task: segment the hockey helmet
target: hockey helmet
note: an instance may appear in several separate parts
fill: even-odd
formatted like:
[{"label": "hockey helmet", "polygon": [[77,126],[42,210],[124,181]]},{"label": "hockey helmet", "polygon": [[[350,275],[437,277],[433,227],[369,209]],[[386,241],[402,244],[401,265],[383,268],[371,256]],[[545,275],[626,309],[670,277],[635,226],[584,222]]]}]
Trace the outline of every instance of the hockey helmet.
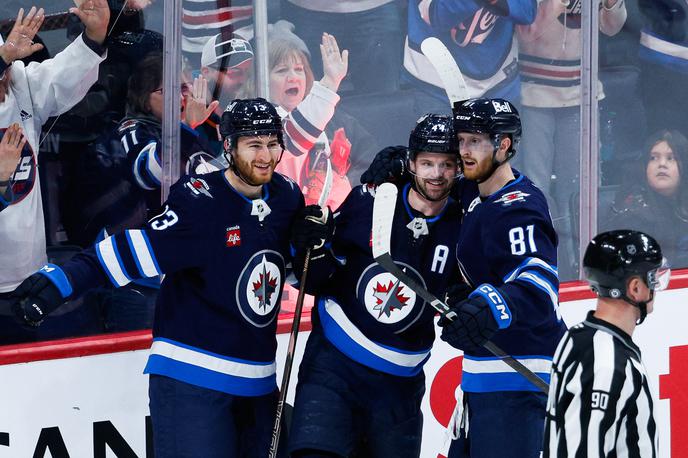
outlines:
[{"label": "hockey helmet", "polygon": [[601,233],[594,237],[587,247],[583,261],[583,266],[586,278],[590,284],[593,291],[600,297],[607,297],[615,299],[622,299],[642,309],[641,322],[646,312],[643,310],[652,297],[646,303],[636,303],[628,298],[626,288],[627,282],[631,277],[638,276],[643,280],[653,293],[665,289],[668,285],[670,270],[666,261],[663,257],[660,245],[654,238],[642,232],[631,230],[616,230]]},{"label": "hockey helmet", "polygon": [[235,146],[239,137],[249,136],[272,135],[276,135],[281,146],[284,148],[283,137],[283,129],[281,119],[273,105],[263,98],[256,98],[254,99],[235,99],[228,105],[221,118],[220,132],[223,139],[229,138],[230,144],[230,148]]},{"label": "hockey helmet", "polygon": [[412,131],[409,138],[409,158],[413,161],[419,152],[429,152],[459,155],[458,141],[453,129],[452,119],[449,115],[430,114],[426,114],[419,118],[415,127]]},{"label": "hockey helmet", "polygon": [[522,131],[520,116],[515,106],[510,102],[504,99],[478,98],[455,102],[453,106],[453,113],[454,129],[456,133],[467,132],[487,134],[494,139],[502,135],[509,135],[512,143],[506,160],[510,159],[516,153],[516,147],[520,140]]}]

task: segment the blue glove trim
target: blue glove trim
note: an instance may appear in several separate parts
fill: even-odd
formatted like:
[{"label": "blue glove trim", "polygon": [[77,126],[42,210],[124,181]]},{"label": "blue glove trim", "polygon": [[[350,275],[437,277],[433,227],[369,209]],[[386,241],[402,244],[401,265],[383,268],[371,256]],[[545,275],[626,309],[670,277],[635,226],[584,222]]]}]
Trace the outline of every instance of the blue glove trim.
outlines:
[{"label": "blue glove trim", "polygon": [[65,299],[73,293],[72,287],[64,271],[57,265],[49,263],[40,269],[37,273],[45,276],[57,287],[61,294],[63,299]]},{"label": "blue glove trim", "polygon": [[504,329],[509,327],[512,321],[512,314],[504,298],[498,289],[489,284],[485,283],[478,286],[468,297],[470,298],[479,296],[483,298],[490,308],[499,329]]}]

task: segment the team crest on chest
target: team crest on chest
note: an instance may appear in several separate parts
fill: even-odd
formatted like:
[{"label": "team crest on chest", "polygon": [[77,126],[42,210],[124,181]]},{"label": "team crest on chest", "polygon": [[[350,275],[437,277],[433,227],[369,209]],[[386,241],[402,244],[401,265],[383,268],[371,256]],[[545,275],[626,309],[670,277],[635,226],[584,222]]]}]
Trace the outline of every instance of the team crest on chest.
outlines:
[{"label": "team crest on chest", "polygon": [[[397,332],[401,332],[416,320],[424,308],[424,301],[417,297],[416,293],[401,282],[396,277],[382,269],[379,265],[375,263],[366,268],[359,279],[357,286],[357,297],[360,303],[364,304],[368,313],[381,323],[402,326]],[[425,282],[415,269],[403,263],[396,263],[408,274],[423,286]]]},{"label": "team crest on chest", "polygon": [[503,195],[498,199],[493,202],[496,203],[501,203],[505,207],[517,202],[522,202],[526,200],[525,198],[531,195],[519,190],[517,191],[510,192]]},{"label": "team crest on chest", "polygon": [[245,265],[238,279],[236,290],[236,299],[240,312],[247,321],[257,327],[264,327],[271,323],[277,314],[283,284],[284,260],[279,253],[269,250],[263,250],[253,255]]}]

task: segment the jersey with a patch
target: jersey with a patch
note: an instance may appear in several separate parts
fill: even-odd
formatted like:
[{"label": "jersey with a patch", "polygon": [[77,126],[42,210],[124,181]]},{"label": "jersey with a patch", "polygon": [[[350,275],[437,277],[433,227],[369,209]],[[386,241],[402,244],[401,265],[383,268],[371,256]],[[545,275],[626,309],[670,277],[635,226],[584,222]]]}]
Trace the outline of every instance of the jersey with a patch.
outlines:
[{"label": "jersey with a patch", "polygon": [[[495,333],[492,341],[545,380],[549,380],[552,356],[560,339],[565,331],[565,327],[558,314],[558,302],[557,239],[544,195],[528,178],[514,171],[517,178],[490,196],[480,197],[476,183],[462,180],[462,203],[465,213],[456,255],[464,278],[474,287],[487,283],[499,290],[513,314],[511,326]],[[467,392],[515,391],[537,391],[537,388],[487,351],[483,350],[474,354],[466,354],[463,363],[462,389]]]},{"label": "jersey with a patch", "polygon": [[[366,186],[359,186],[351,192],[336,214],[336,230],[331,249],[336,258],[328,256],[314,260],[309,274],[318,292],[318,318],[327,339],[336,347],[353,360],[377,370],[399,376],[412,376],[420,372],[429,355],[434,339],[434,309],[411,290],[375,262],[371,251],[371,233],[373,196]],[[391,242],[391,255],[397,264],[421,285],[438,296],[443,295],[448,285],[458,280],[457,265],[452,254],[460,228],[460,210],[457,202],[450,198],[440,215],[427,219],[411,209],[408,202],[409,184],[399,194],[395,210]]]},{"label": "jersey with a patch", "polygon": [[293,182],[278,174],[264,187],[262,199],[250,200],[233,189],[221,171],[200,176],[184,177],[174,185],[162,212],[151,220],[144,230],[129,230],[107,238],[63,266],[72,283],[76,296],[97,284],[109,281],[115,286],[122,286],[134,279],[165,274],[156,306],[151,352],[145,372],[162,375],[203,387],[238,395],[253,396],[267,394],[275,389],[276,318],[290,260],[289,229],[296,214],[303,206],[303,196]]},{"label": "jersey with a patch", "polygon": [[413,83],[439,99],[447,100],[439,75],[421,49],[421,44],[427,37],[435,37],[443,42],[463,74],[471,97],[478,97],[487,93],[492,97],[499,97],[515,100],[519,95],[519,79],[517,65],[517,48],[514,33],[516,24],[530,24],[536,18],[537,0],[514,0],[508,2],[510,10],[508,16],[500,16],[482,4],[488,2],[457,0],[418,0],[409,2],[408,15],[408,35],[405,48],[404,65],[406,71],[412,76]]}]

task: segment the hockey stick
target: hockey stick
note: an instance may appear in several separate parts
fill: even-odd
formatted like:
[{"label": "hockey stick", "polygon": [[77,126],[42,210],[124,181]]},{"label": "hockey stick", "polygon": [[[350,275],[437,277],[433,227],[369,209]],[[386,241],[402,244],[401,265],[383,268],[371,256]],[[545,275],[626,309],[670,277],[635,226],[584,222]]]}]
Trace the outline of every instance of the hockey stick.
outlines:
[{"label": "hockey stick", "polygon": [[451,104],[458,101],[466,100],[470,98],[468,87],[464,77],[454,58],[443,43],[437,37],[427,37],[421,44],[421,50],[430,62],[437,72],[447,94],[449,100]]},{"label": "hockey stick", "polygon": [[[280,391],[280,395],[277,407],[269,453],[269,458],[276,458],[277,454],[281,430],[282,416],[287,395],[294,358],[305,294],[305,288],[311,253],[311,247],[306,251],[303,269],[300,280],[300,285],[296,303],[283,374]],[[322,208],[324,208],[329,196],[333,179],[331,162],[329,156],[327,159],[327,169],[324,184],[317,204]]]},{"label": "hockey stick", "polygon": [[[398,191],[396,185],[389,183],[384,183],[376,188],[373,211],[372,240],[372,246],[373,256],[376,262],[438,311],[443,316],[452,321],[457,318],[456,313],[450,310],[449,306],[425,289],[399,268],[390,255],[391,235]],[[548,394],[549,387],[547,383],[520,362],[509,355],[493,343],[488,341],[482,346],[524,377],[542,391]]]}]

